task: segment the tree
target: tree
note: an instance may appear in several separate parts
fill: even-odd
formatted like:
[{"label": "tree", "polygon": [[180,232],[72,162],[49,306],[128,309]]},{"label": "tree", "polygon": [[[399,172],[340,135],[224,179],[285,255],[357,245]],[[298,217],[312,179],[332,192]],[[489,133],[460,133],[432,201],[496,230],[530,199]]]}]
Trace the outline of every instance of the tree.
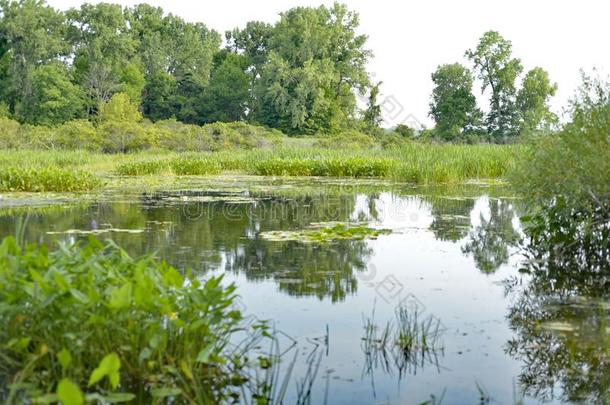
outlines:
[{"label": "tree", "polygon": [[238,121],[246,118],[246,112],[248,105],[250,93],[250,78],[245,71],[247,67],[247,60],[244,56],[238,55],[224,51],[220,51],[215,62],[215,66],[212,72],[209,86],[205,90],[203,100],[203,117],[206,122],[212,122],[221,121],[225,122]]},{"label": "tree", "polygon": [[472,61],[482,83],[482,93],[490,88],[490,110],[486,120],[488,133],[495,141],[504,141],[519,134],[519,113],[516,104],[516,92],[515,81],[522,72],[523,68],[519,59],[512,58],[512,43],[505,39],[497,31],[489,31],[484,34],[480,40],[476,49],[467,51],[466,56]]},{"label": "tree", "polygon": [[155,121],[176,117],[177,113],[174,103],[174,97],[177,86],[177,82],[173,76],[164,72],[158,72],[148,77],[143,92],[143,97],[142,110],[145,117]]},{"label": "tree", "polygon": [[9,67],[8,71],[9,75],[10,91],[11,98],[8,102],[12,107],[17,118],[23,119],[32,107],[32,102],[34,73],[37,67],[62,56],[66,56],[69,48],[63,38],[66,26],[64,15],[51,7],[45,5],[44,0],[22,0],[18,1],[0,0],[0,7],[3,16],[0,21],[0,39],[5,45],[5,51],[10,50]]},{"label": "tree", "polygon": [[471,72],[459,63],[439,66],[432,76],[432,80],[435,84],[430,105],[430,116],[436,121],[436,132],[442,138],[449,141],[458,140],[468,136],[480,134],[481,113],[477,106],[476,99],[472,93],[473,77]]},{"label": "tree", "polygon": [[370,131],[378,130],[380,125],[383,120],[382,116],[381,107],[378,102],[378,99],[382,82],[380,82],[375,85],[371,87],[369,95],[368,104],[366,111],[364,112],[363,119],[365,127]]},{"label": "tree", "polygon": [[32,78],[33,85],[32,100],[32,106],[28,109],[23,117],[26,122],[34,124],[43,125],[54,126],[76,118],[82,117],[85,112],[85,95],[81,88],[70,81],[70,76],[65,67],[58,62],[54,62],[47,65],[43,65],[36,68]]},{"label": "tree", "polygon": [[131,100],[139,105],[142,100],[142,94],[146,81],[145,76],[138,64],[134,63],[130,63],[121,69],[120,75],[121,87],[121,92],[128,94]]},{"label": "tree", "polygon": [[105,104],[101,107],[99,115],[102,121],[122,123],[120,122],[133,123],[141,121],[142,117],[137,105],[132,102],[129,96],[125,93],[117,93]]},{"label": "tree", "polygon": [[335,132],[356,113],[355,90],[364,92],[370,84],[365,64],[372,53],[364,48],[366,37],[355,33],[359,23],[357,14],[349,11],[344,5],[335,4],[331,9],[323,6],[317,8],[298,7],[281,14],[280,20],[275,26],[269,42],[269,56],[261,74],[261,79],[255,89],[257,102],[256,119],[265,124],[292,133]]},{"label": "tree", "polygon": [[548,73],[540,67],[536,67],[528,72],[523,80],[522,86],[517,96],[517,105],[521,114],[521,131],[528,133],[544,130],[549,130],[558,120],[557,116],[551,112],[548,103],[550,98],[556,94],[557,88],[557,84],[551,83]]}]

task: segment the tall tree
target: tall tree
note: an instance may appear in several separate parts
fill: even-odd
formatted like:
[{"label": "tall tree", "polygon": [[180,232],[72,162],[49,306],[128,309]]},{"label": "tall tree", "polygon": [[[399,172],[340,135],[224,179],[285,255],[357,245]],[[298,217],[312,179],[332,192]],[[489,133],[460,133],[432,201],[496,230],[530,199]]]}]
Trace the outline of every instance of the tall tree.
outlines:
[{"label": "tall tree", "polygon": [[482,114],[477,106],[476,99],[472,92],[474,78],[471,72],[460,64],[456,63],[439,66],[431,76],[435,86],[433,90],[430,106],[430,115],[436,122],[436,132],[442,138],[449,141],[458,140],[465,137],[480,134]]},{"label": "tall tree", "polygon": [[115,4],[101,3],[93,5],[85,3],[78,9],[72,9],[67,12],[69,28],[68,33],[68,39],[73,47],[75,71],[77,78],[85,90],[90,99],[90,111],[95,112],[117,92],[122,90],[123,85],[121,81],[124,67],[130,64],[135,56],[136,42],[131,36],[130,29],[121,6]]},{"label": "tall tree", "polygon": [[225,122],[238,121],[246,118],[246,113],[248,108],[250,83],[250,77],[246,72],[248,61],[246,57],[224,51],[220,51],[215,58],[215,66],[212,71],[210,83],[205,90],[202,102],[203,108],[203,117],[206,122],[212,122],[221,121]]},{"label": "tall tree", "polygon": [[51,7],[47,6],[43,0],[22,0],[16,1],[0,0],[0,8],[2,16],[0,23],[0,39],[5,45],[10,54],[9,70],[11,93],[14,98],[8,101],[13,111],[18,118],[23,118],[33,106],[32,104],[34,72],[38,66],[67,55],[69,48],[64,40],[65,24],[65,18],[63,14]]},{"label": "tall tree", "polygon": [[26,122],[34,124],[54,126],[76,118],[81,118],[85,113],[85,96],[83,90],[77,85],[70,81],[70,75],[63,64],[56,62],[37,67],[33,75],[32,106],[25,113],[23,117]]},{"label": "tall tree", "polygon": [[558,120],[557,116],[550,111],[549,102],[550,98],[556,94],[557,88],[557,84],[551,82],[547,71],[539,67],[536,67],[528,72],[523,79],[522,86],[517,95],[517,105],[521,113],[521,131],[528,133],[544,130],[549,130]]},{"label": "tall tree", "polygon": [[378,99],[380,92],[380,88],[383,82],[379,82],[372,86],[369,93],[367,109],[365,111],[363,115],[363,119],[366,129],[371,132],[378,130],[380,125],[383,120],[381,106],[378,101]]},{"label": "tall tree", "polygon": [[277,127],[287,132],[294,133],[335,132],[356,112],[355,90],[364,91],[370,85],[365,66],[371,54],[365,47],[366,37],[355,33],[359,23],[358,14],[349,11],[344,5],[335,4],[331,9],[324,6],[316,8],[298,7],[281,14],[280,20],[274,28],[269,45],[270,50],[268,61],[263,69],[261,80],[256,89],[257,97],[260,106],[257,110],[257,119],[268,125]]},{"label": "tall tree", "polygon": [[519,130],[519,115],[516,103],[516,80],[523,70],[520,60],[512,57],[512,43],[505,39],[497,31],[489,31],[484,34],[475,49],[466,51],[466,56],[472,61],[482,83],[482,91],[490,90],[490,110],[487,116],[487,129],[490,136],[497,141],[505,141],[518,134]]}]

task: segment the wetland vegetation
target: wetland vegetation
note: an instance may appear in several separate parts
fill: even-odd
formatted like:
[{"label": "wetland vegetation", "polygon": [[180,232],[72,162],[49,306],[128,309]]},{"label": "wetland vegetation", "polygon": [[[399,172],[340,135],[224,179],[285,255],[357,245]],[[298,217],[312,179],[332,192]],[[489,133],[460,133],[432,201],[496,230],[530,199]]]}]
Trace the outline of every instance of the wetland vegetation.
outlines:
[{"label": "wetland vegetation", "polygon": [[[145,4],[131,7],[102,3],[61,11],[35,0],[0,1],[0,325],[0,401],[7,403],[257,404],[308,403],[489,403],[493,401],[610,404],[610,85],[606,79],[586,74],[561,123],[549,105],[558,88],[540,66],[524,72],[522,61],[512,55],[512,43],[493,30],[485,33],[460,63],[442,65],[433,73],[430,112],[434,127],[400,125],[382,129],[381,85],[365,69],[372,55],[359,31],[358,15],[343,5],[293,8],[281,14],[275,25],[256,21],[226,33],[223,48],[218,32]],[[472,87],[478,83],[489,105],[481,108]]]}]

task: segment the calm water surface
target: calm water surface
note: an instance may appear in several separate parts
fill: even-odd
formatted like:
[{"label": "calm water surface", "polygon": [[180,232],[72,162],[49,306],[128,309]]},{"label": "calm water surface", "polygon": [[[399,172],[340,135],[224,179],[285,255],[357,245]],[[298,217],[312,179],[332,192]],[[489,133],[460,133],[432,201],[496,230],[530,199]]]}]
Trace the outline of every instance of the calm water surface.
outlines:
[{"label": "calm water surface", "polygon": [[[525,309],[523,295],[529,279],[519,272],[521,257],[516,243],[523,237],[519,223],[520,203],[501,187],[471,185],[454,188],[422,188],[365,182],[349,186],[338,182],[239,178],[235,180],[199,180],[158,192],[136,193],[111,193],[86,203],[54,204],[33,209],[14,208],[14,202],[4,200],[0,213],[0,236],[14,234],[17,223],[25,223],[26,238],[32,242],[74,241],[88,236],[81,231],[94,231],[101,238],[112,238],[134,256],[156,251],[160,257],[181,268],[190,267],[205,275],[225,273],[225,281],[235,283],[241,296],[239,305],[246,313],[272,321],[275,327],[298,342],[291,349],[291,340],[280,338],[291,359],[298,352],[293,379],[299,381],[313,362],[320,361],[311,403],[354,404],[413,404],[444,396],[442,403],[473,404],[490,397],[492,403],[514,404],[520,400],[519,390],[527,392],[523,403],[562,402],[575,397],[568,392],[578,381],[578,389],[602,403],[608,400],[608,341],[592,340],[592,350],[583,350],[577,362],[565,361],[566,352],[575,344],[569,328],[549,328],[532,313],[525,317],[538,327],[517,321]],[[440,325],[439,349],[405,363],[388,356],[367,357],[363,348],[364,318],[373,318],[381,326],[393,317],[400,304],[418,312],[421,319],[432,319]],[[260,236],[269,231],[298,230],[319,222],[365,223],[369,226],[393,231],[374,240],[342,241],[325,244],[265,240]],[[296,381],[292,383],[287,404],[294,401]],[[608,306],[602,308],[601,319],[608,321]],[[563,326],[571,319],[552,319]],[[601,339],[608,339],[608,326]]]}]

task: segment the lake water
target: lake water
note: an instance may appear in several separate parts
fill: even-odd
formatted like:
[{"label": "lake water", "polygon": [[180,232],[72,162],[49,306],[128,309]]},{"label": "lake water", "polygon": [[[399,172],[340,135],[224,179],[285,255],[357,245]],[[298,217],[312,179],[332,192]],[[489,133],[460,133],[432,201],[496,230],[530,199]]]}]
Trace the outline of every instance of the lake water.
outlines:
[{"label": "lake water", "polygon": [[[418,404],[435,397],[449,404],[499,403],[512,404],[521,401],[520,388],[528,392],[522,403],[561,402],[579,397],[605,402],[610,379],[608,337],[608,305],[592,309],[603,323],[600,336],[590,339],[591,348],[572,363],[565,358],[573,352],[574,332],[565,319],[551,319],[551,327],[526,327],[519,317],[529,277],[519,271],[522,259],[517,242],[523,237],[519,220],[521,203],[500,186],[468,185],[451,188],[420,188],[374,181],[290,180],[243,177],[193,180],[154,192],[113,192],[78,202],[38,201],[39,207],[27,210],[13,206],[24,202],[3,200],[0,210],[0,236],[13,235],[17,224],[22,224],[29,242],[76,241],[93,232],[100,238],[111,238],[134,256],[156,251],[159,257],[180,268],[192,267],[202,275],[225,274],[225,282],[238,285],[240,309],[256,318],[272,320],[288,359],[297,358],[286,403],[294,403],[297,385],[314,363],[317,374],[312,386],[311,403],[352,404]],[[401,306],[417,313],[420,320],[438,325],[435,349],[404,359],[392,352],[370,351],[365,344],[365,318],[384,326]],[[347,240],[325,243],[266,240],[265,232],[301,230],[315,223],[355,223],[392,231],[373,240]],[[574,381],[580,381],[580,397],[569,392]]]}]

